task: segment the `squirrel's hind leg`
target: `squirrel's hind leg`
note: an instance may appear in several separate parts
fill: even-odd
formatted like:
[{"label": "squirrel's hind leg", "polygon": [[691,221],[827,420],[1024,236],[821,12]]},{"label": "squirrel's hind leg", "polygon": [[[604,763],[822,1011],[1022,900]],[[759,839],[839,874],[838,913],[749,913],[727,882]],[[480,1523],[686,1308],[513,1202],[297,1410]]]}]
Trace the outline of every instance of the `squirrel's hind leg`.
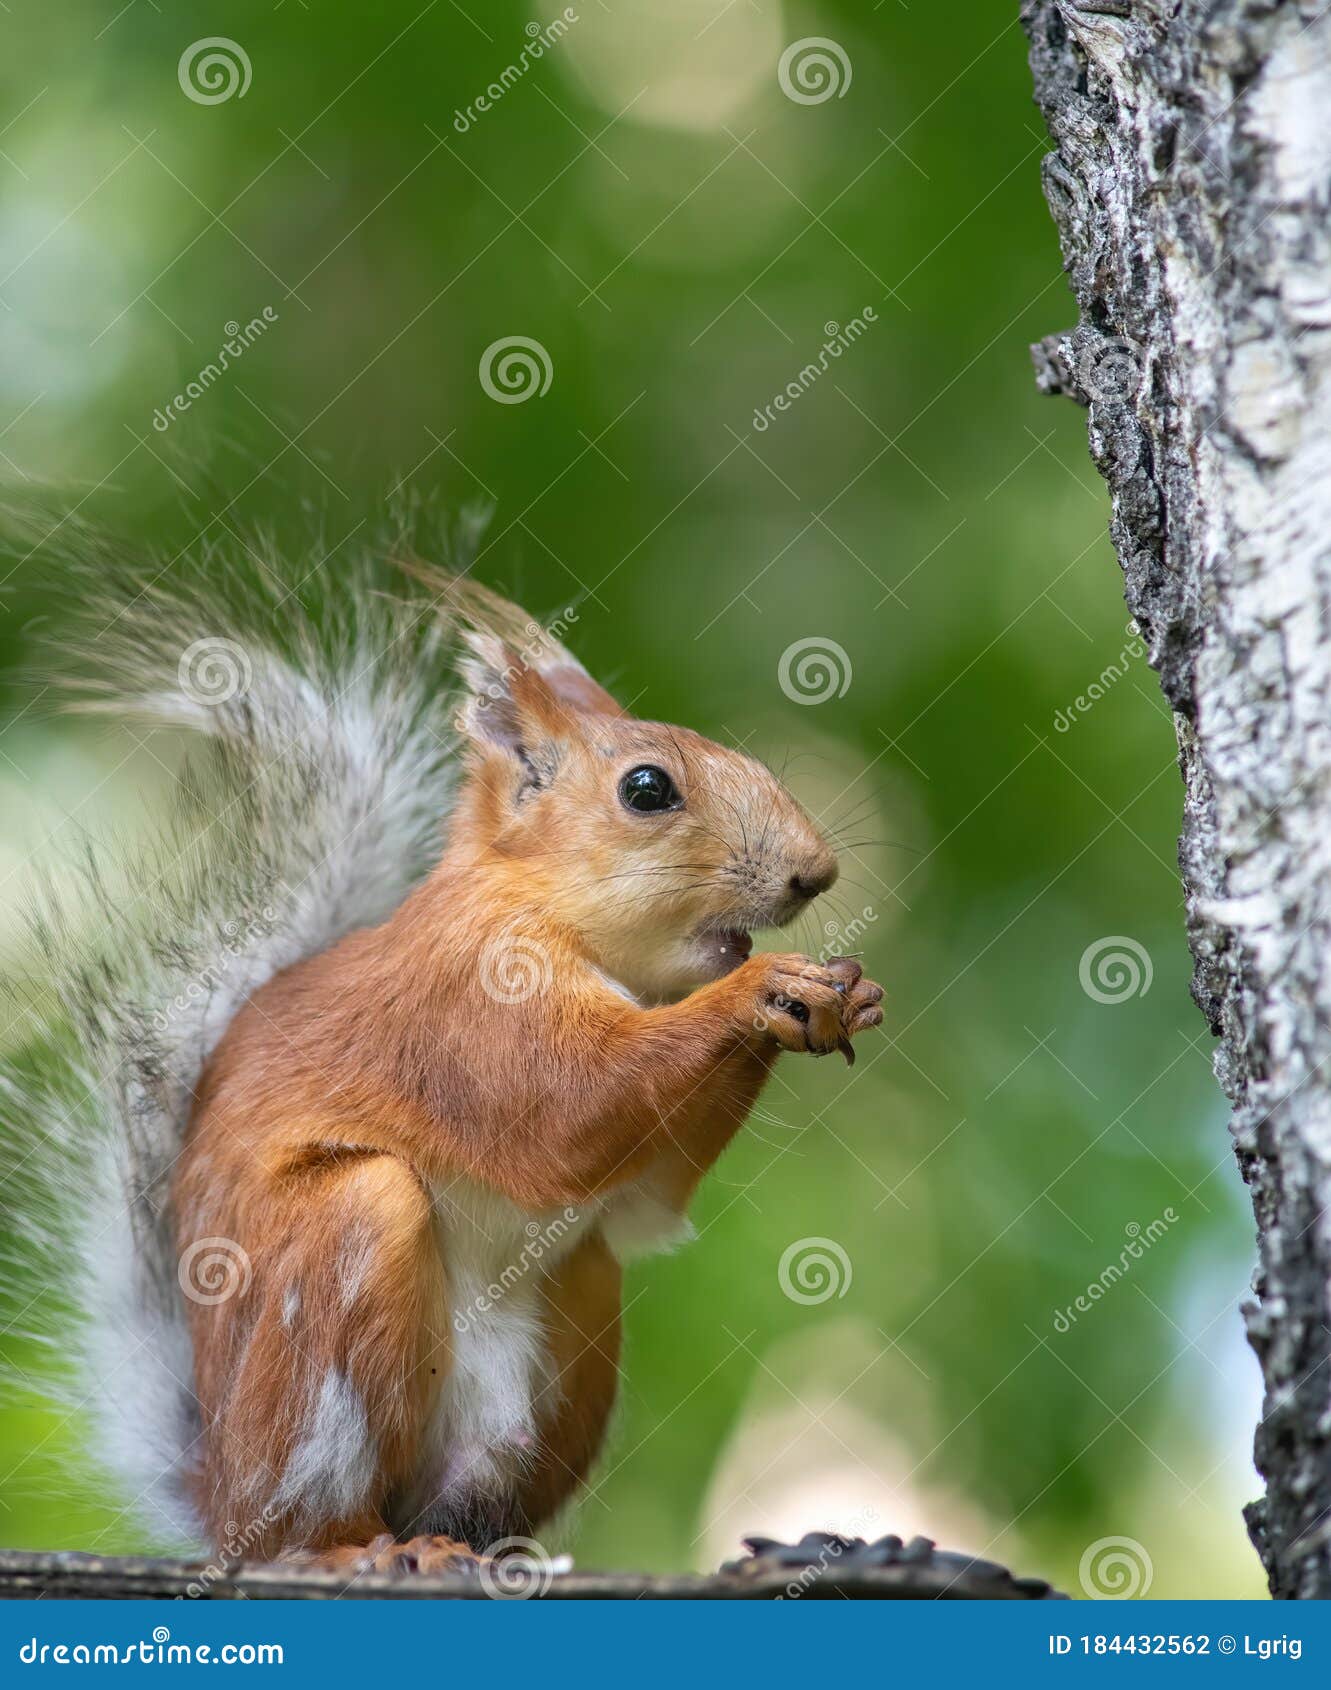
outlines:
[{"label": "squirrel's hind leg", "polygon": [[217,1188],[216,1170],[196,1188],[186,1165],[177,1191],[183,1247],[191,1237],[228,1231],[246,1252],[253,1271],[243,1294],[190,1307],[197,1387],[204,1413],[204,1457],[198,1500],[213,1538],[220,1545],[242,1525],[248,1559],[272,1559],[295,1551],[361,1562],[392,1552],[426,1565],[466,1547],[431,1539],[427,1544],[393,1545],[386,1535],[385,1506],[415,1471],[424,1426],[451,1360],[443,1276],[427,1192],[411,1168],[394,1156],[350,1151],[278,1177],[249,1163],[230,1187],[228,1208],[220,1213],[206,1195]]}]

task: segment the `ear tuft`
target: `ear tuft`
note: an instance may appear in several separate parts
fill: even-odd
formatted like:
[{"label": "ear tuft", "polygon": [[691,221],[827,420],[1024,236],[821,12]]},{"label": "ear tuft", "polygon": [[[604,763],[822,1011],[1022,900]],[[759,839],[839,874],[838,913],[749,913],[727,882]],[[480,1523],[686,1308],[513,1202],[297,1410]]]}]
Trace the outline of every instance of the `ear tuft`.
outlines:
[{"label": "ear tuft", "polygon": [[[467,646],[489,664],[493,658],[482,655],[486,641],[491,651],[500,646],[506,654],[500,669],[515,663],[542,678],[553,697],[572,710],[586,714],[624,715],[616,699],[596,682],[563,643],[561,637],[578,618],[577,611],[570,606],[544,626],[522,609],[466,574],[452,574],[414,559],[401,562],[401,567],[434,595],[437,609],[443,619],[460,630]],[[461,666],[465,675],[468,659],[464,657]]]},{"label": "ear tuft", "polygon": [[462,636],[467,653],[459,659],[458,670],[467,690],[458,725],[469,738],[483,741],[514,753],[519,753],[524,741],[523,723],[513,684],[520,661],[496,636],[469,630]]},{"label": "ear tuft", "polygon": [[459,727],[472,741],[495,747],[513,758],[522,771],[517,797],[550,786],[559,763],[558,738],[568,725],[569,712],[548,686],[542,676],[494,635],[470,630],[462,636],[468,654],[459,659],[459,671],[469,691],[459,717]]}]

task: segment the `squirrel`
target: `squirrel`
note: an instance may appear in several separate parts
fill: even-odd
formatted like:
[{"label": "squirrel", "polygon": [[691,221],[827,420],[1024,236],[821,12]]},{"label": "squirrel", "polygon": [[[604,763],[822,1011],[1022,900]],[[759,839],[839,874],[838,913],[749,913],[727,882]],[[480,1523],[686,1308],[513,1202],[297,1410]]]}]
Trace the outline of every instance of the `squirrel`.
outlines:
[{"label": "squirrel", "polygon": [[175,784],[175,810],[157,845],[115,867],[96,855],[86,870],[94,922],[50,900],[37,928],[75,1046],[51,1083],[11,1070],[2,1087],[17,1144],[44,1159],[56,1199],[28,1232],[66,1272],[72,1231],[81,1265],[66,1293],[81,1332],[78,1392],[97,1414],[100,1451],[158,1535],[244,1543],[246,1559],[291,1559],[346,1573],[473,1567],[537,1529],[579,1491],[600,1451],[618,1387],[622,1263],[686,1239],[692,1193],[742,1125],[781,1052],[853,1055],[852,1037],[882,1022],[881,991],[851,958],[752,952],[751,929],[784,926],[834,883],[838,859],[820,828],[764,763],[685,729],[629,715],[550,631],[468,575],[408,558],[404,567],[424,599],[349,572],[336,611],[311,612],[262,573],[238,593],[221,558],[193,589],[105,567],[96,597],[110,607],[79,703],[202,735]]}]

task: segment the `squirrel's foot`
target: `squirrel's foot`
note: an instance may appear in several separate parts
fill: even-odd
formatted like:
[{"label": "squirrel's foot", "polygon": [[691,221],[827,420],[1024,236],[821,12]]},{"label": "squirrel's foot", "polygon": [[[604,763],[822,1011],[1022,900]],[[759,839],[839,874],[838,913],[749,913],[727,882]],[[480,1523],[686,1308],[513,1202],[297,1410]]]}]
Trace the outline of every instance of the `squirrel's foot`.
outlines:
[{"label": "squirrel's foot", "polygon": [[453,1572],[479,1572],[482,1558],[467,1546],[444,1536],[422,1535],[403,1542],[384,1532],[366,1544],[346,1544],[319,1551],[295,1550],[285,1552],[280,1558],[283,1562],[321,1571],[331,1571],[350,1578],[368,1572],[399,1574]]}]

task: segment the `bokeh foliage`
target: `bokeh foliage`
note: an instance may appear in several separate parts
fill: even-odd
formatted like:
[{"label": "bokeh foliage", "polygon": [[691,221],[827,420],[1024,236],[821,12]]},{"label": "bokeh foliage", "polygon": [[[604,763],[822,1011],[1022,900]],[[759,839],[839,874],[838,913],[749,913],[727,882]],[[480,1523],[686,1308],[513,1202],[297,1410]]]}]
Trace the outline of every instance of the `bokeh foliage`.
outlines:
[{"label": "bokeh foliage", "polygon": [[[1014,6],[583,0],[568,35],[467,127],[455,121],[556,9],[497,0],[334,8],[304,1],[158,9],[142,0],[16,0],[1,18],[0,443],[11,482],[38,481],[185,569],[212,543],[311,545],[311,597],[398,483],[451,506],[484,497],[496,510],[478,572],[542,614],[576,608],[575,649],[636,708],[760,750],[853,845],[829,920],[861,916],[866,966],[889,986],[887,1034],[855,1068],[791,1061],[698,1203],[699,1242],[630,1276],[624,1404],[603,1477],[568,1533],[583,1562],[663,1568],[713,1563],[743,1530],[861,1518],[861,1529],[933,1529],[1077,1588],[1083,1551],[1125,1533],[1150,1552],[1154,1594],[1255,1594],[1261,1585],[1236,1508],[1258,1485],[1248,1457],[1257,1372],[1238,1335],[1252,1231],[1188,978],[1174,850],[1179,797],[1169,716],[1130,636],[1081,414],[1034,392],[1026,343],[1072,320],[1037,172],[1044,147]],[[7,946],[26,863],[88,824],[139,827],[170,750],[82,732],[27,710],[3,735]],[[73,1428],[27,1399],[0,1419],[0,1538],[17,1544],[125,1546],[134,1532],[72,1460]],[[218,32],[242,43],[254,71],[245,97],[207,106],[184,97],[176,64],[190,42]],[[803,36],[833,37],[854,67],[843,97],[801,105],[777,85],[782,47]],[[477,378],[486,347],[511,334],[539,340],[554,370],[546,395],[496,404]],[[1147,994],[1099,1003],[1078,980],[1086,947],[1119,934],[1143,946],[1153,970]],[[805,638],[836,641],[854,671],[843,695],[805,706],[778,685],[782,653]],[[844,1296],[801,1305],[777,1283],[787,1245],[832,1238],[854,1264]],[[7,577],[0,660],[20,667],[52,601],[40,554]],[[277,318],[227,375],[164,432],[151,420],[240,323],[269,306]],[[1100,1302],[1060,1332],[1055,1316],[1166,1209],[1179,1218]],[[755,427],[756,415],[866,306],[877,319],[783,414]],[[1088,711],[1072,705],[1112,664],[1116,672]],[[802,944],[834,943],[809,921]]]}]

